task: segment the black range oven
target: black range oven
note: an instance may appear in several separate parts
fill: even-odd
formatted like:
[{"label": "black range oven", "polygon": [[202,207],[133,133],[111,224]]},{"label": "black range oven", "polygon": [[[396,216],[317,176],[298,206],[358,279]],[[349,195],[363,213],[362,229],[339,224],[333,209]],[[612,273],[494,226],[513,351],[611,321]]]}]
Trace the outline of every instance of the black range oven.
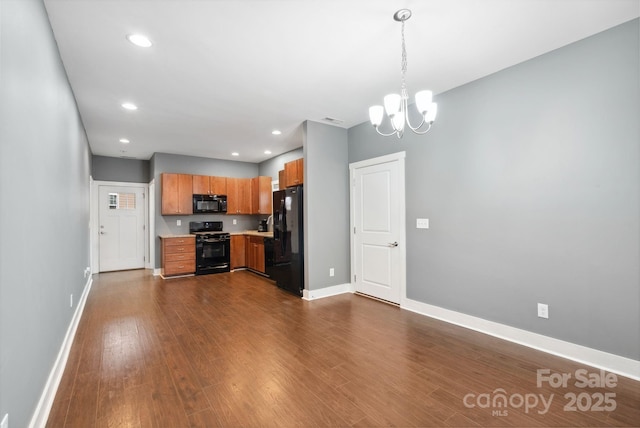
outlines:
[{"label": "black range oven", "polygon": [[226,272],[230,272],[230,234],[222,231],[223,225],[223,221],[211,221],[207,222],[189,222],[189,232],[196,235],[195,243],[196,245],[196,275],[208,274]]}]

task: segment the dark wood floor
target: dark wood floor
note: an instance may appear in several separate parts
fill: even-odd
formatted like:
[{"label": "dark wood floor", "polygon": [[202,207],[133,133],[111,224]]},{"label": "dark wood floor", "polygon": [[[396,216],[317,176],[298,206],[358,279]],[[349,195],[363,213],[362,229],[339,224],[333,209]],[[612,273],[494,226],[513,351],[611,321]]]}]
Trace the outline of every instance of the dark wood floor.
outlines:
[{"label": "dark wood floor", "polygon": [[[585,369],[589,375],[599,376],[598,370],[393,307],[387,304],[349,294],[308,302],[281,291],[266,280],[246,271],[170,280],[155,278],[143,270],[96,275],[48,422],[49,427],[68,427],[359,426],[638,426],[640,422],[640,383],[618,376],[615,388],[580,388],[574,384],[576,370]],[[573,375],[566,387],[537,386],[537,369],[550,369],[550,373]],[[571,393],[576,395],[575,411],[571,411]],[[541,399],[551,403],[546,413]]]}]

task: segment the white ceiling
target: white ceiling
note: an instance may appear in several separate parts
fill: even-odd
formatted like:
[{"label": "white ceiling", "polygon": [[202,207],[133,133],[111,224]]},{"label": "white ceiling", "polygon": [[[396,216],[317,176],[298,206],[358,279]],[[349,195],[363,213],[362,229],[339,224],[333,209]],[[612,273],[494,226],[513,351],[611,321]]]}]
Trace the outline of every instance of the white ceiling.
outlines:
[{"label": "white ceiling", "polygon": [[[259,162],[302,145],[301,123],[306,120],[323,122],[328,116],[343,121],[340,126],[348,128],[368,120],[368,106],[381,103],[384,94],[400,90],[400,25],[391,18],[396,10],[407,7],[414,13],[405,28],[408,58],[407,83],[410,95],[421,89],[432,89],[435,95],[640,16],[640,0],[44,0],[61,54],[94,155],[149,159],[154,151],[251,162]],[[139,48],[126,41],[126,34],[143,32],[155,43],[150,49]],[[119,105],[128,100],[140,106],[137,112],[127,112]],[[123,136],[132,141],[127,146],[118,142]],[[282,136],[271,135],[272,129],[281,129]],[[232,158],[231,151],[239,152],[240,156]]]}]

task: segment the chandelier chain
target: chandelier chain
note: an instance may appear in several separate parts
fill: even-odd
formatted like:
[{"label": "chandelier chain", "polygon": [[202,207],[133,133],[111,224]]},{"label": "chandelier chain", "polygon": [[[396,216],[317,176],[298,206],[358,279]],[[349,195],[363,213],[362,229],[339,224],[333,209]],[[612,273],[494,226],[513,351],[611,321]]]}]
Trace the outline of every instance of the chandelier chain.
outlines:
[{"label": "chandelier chain", "polygon": [[401,71],[401,82],[402,96],[406,96],[406,84],[405,77],[407,69],[407,55],[406,51],[404,31],[405,25],[405,20],[401,20],[401,34],[402,48]]}]

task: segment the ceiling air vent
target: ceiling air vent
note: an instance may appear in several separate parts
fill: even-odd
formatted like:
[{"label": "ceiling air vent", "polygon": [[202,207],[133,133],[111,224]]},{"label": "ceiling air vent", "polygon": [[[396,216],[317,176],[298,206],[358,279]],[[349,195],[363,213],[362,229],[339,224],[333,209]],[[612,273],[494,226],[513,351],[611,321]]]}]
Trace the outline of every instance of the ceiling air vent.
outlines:
[{"label": "ceiling air vent", "polygon": [[337,125],[341,125],[344,124],[344,121],[342,120],[330,117],[326,117],[322,120],[324,121],[333,124]]}]

